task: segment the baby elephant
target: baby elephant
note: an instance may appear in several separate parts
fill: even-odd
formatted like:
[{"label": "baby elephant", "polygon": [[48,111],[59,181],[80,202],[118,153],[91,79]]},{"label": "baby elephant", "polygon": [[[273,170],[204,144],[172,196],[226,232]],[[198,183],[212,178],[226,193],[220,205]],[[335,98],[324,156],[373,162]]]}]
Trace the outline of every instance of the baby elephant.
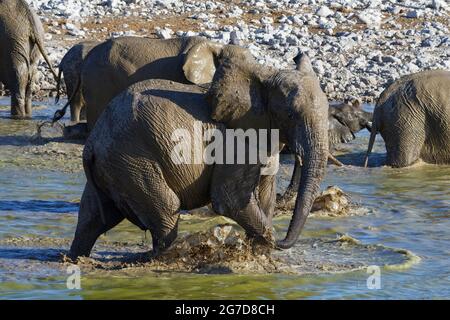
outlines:
[{"label": "baby elephant", "polygon": [[450,164],[450,72],[442,70],[429,70],[405,76],[394,82],[383,91],[378,100],[374,112],[373,127],[364,166],[367,166],[369,156],[373,146],[377,132],[381,133],[385,143],[387,154],[387,165],[394,167],[404,167],[409,166],[420,160],[433,164]]},{"label": "baby elephant", "polygon": [[[202,207],[210,203],[215,213],[234,219],[251,238],[268,243],[273,243],[272,226],[276,187],[275,170],[268,172],[263,159],[249,160],[255,155],[262,155],[276,161],[279,150],[287,143],[302,160],[302,179],[299,186],[297,202],[285,238],[276,244],[281,248],[289,248],[294,245],[306,221],[324,174],[328,151],[327,116],[328,102],[307,57],[303,58],[302,67],[297,71],[277,70],[258,64],[247,50],[240,47],[228,45],[222,49],[217,70],[208,93],[198,86],[178,83],[167,80],[148,80],[134,84],[114,98],[102,114],[89,136],[83,154],[83,162],[87,182],[81,201],[76,232],[69,254],[72,259],[89,254],[98,236],[112,228],[125,218],[144,230],[151,230],[154,254],[166,249],[176,238],[180,211]],[[239,138],[225,130],[250,135]],[[234,137],[245,144],[242,148],[234,144]],[[257,143],[250,146],[249,138]],[[213,154],[215,159],[208,158]]]},{"label": "baby elephant", "polygon": [[70,105],[71,121],[77,123],[81,120],[86,120],[84,107],[84,103],[81,92],[75,90],[78,82],[80,78],[83,60],[94,47],[100,43],[95,41],[84,41],[86,42],[81,42],[75,45],[70,49],[68,51],[62,59],[59,66],[59,70],[57,86],[56,104],[59,100],[60,96],[60,90],[62,75],[64,76],[64,81],[68,98],[72,97]]}]

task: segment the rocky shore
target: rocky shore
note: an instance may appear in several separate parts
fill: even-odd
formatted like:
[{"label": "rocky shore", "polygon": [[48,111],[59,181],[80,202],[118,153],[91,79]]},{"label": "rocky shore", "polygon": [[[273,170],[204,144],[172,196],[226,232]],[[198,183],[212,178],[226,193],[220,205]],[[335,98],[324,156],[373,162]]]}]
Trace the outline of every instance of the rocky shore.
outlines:
[{"label": "rocky shore", "polygon": [[[392,0],[388,1],[348,0],[218,0],[202,1],[186,0],[27,0],[40,16],[46,30],[46,46],[50,57],[56,67],[68,48],[79,41],[96,39],[100,40],[127,35],[166,38],[190,35],[200,35],[222,43],[235,42],[249,48],[259,62],[281,68],[294,68],[293,59],[300,49],[311,57],[313,65],[330,100],[342,100],[346,98],[357,97],[372,103],[388,83],[403,75],[426,69],[450,69],[450,0]],[[43,62],[40,62],[35,90],[40,96],[54,95],[55,84]]]}]

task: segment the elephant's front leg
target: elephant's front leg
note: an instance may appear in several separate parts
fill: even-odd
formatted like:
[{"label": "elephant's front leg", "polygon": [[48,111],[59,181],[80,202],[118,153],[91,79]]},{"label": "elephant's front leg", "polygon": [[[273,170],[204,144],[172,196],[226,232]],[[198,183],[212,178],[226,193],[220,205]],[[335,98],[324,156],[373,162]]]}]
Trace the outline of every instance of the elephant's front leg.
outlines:
[{"label": "elephant's front leg", "polygon": [[249,237],[265,243],[273,244],[274,240],[272,233],[272,225],[271,218],[264,211],[260,201],[256,200],[255,193],[252,193],[250,200],[246,207],[240,211],[236,214],[230,217],[238,223],[242,227],[243,227]]},{"label": "elephant's front leg", "polygon": [[260,180],[260,165],[230,165],[224,164],[215,166],[211,187],[211,198],[214,211],[219,214],[229,217],[238,223],[246,232],[250,236],[254,238],[263,239],[267,242],[272,242],[273,238],[271,232],[271,217],[273,213],[274,189],[274,178],[264,177]]}]

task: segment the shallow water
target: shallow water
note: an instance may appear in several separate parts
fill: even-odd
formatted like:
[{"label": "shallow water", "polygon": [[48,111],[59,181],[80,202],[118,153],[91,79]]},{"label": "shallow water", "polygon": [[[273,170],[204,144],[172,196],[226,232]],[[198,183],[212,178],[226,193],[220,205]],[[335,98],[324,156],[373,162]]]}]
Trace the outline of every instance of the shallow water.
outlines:
[{"label": "shallow water", "polygon": [[[347,234],[366,244],[380,244],[391,247],[407,249],[420,257],[421,262],[398,269],[381,268],[381,289],[368,289],[366,283],[369,274],[364,270],[339,274],[301,275],[274,274],[270,275],[204,274],[191,274],[170,272],[120,273],[97,272],[93,274],[82,275],[81,290],[69,290],[66,286],[67,274],[59,269],[42,266],[42,262],[59,260],[59,249],[44,249],[38,245],[16,246],[0,246],[0,298],[40,299],[136,298],[149,299],[206,298],[251,299],[352,298],[450,298],[450,187],[450,166],[434,166],[426,165],[405,169],[374,167],[367,169],[356,166],[337,167],[329,165],[323,186],[337,185],[352,197],[354,201],[369,209],[367,215],[335,218],[313,218],[308,220],[302,236],[304,240],[317,237],[334,239],[337,234]],[[74,234],[78,204],[85,180],[77,153],[80,148],[74,145],[73,150],[59,157],[50,152],[41,153],[29,139],[35,132],[36,122],[50,119],[55,107],[39,107],[34,112],[34,121],[9,121],[8,100],[0,100],[0,241],[17,238],[42,239],[60,241],[65,248]],[[150,237],[128,223],[123,223],[101,238],[102,241],[124,241],[148,243]],[[343,146],[345,154],[338,157],[344,163],[361,164],[369,133],[361,132],[353,143]],[[181,222],[181,233],[203,230],[216,224],[218,219],[207,220],[194,218]],[[282,156],[282,167],[280,171],[280,182],[283,187],[294,160],[289,156]],[[371,161],[372,165],[383,163],[384,157],[383,143],[379,137]],[[288,217],[278,217],[275,221],[276,230],[283,235],[289,221]],[[24,256],[28,262],[24,265]]]}]

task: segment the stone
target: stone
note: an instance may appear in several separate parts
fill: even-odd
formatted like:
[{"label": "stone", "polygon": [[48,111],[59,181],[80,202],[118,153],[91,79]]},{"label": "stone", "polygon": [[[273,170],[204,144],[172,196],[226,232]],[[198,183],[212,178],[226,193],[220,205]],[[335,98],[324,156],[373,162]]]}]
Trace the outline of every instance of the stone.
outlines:
[{"label": "stone", "polygon": [[326,17],[330,16],[334,14],[334,12],[326,6],[321,6],[316,12],[315,14],[318,16],[322,17]]}]

